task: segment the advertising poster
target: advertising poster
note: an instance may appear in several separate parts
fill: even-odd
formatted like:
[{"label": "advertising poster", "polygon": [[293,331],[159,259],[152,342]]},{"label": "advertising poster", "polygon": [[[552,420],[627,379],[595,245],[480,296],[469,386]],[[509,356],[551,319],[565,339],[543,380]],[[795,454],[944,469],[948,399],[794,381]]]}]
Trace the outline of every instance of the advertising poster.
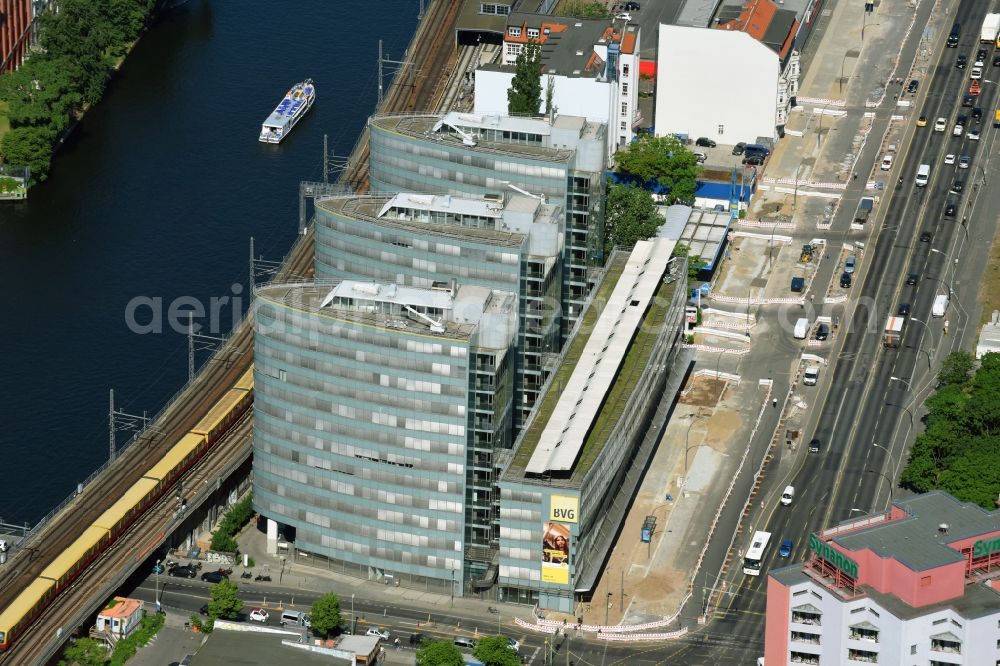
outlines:
[{"label": "advertising poster", "polygon": [[562,584],[569,584],[569,576],[570,528],[566,525],[552,522],[547,522],[543,534],[543,555],[541,576],[543,582]]}]

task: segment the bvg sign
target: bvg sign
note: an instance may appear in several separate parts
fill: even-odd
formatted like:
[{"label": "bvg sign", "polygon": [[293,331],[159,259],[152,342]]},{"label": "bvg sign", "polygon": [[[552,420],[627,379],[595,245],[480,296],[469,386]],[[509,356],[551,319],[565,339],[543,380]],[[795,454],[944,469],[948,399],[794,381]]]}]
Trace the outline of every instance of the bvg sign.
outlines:
[{"label": "bvg sign", "polygon": [[558,496],[552,495],[550,505],[550,520],[565,523],[578,523],[578,498],[566,496]]},{"label": "bvg sign", "polygon": [[973,558],[977,558],[986,557],[1000,550],[1000,537],[989,539],[982,539],[975,542],[973,546]]},{"label": "bvg sign", "polygon": [[815,534],[811,534],[809,538],[809,547],[815,554],[853,578],[857,578],[858,570],[857,563],[818,538]]}]

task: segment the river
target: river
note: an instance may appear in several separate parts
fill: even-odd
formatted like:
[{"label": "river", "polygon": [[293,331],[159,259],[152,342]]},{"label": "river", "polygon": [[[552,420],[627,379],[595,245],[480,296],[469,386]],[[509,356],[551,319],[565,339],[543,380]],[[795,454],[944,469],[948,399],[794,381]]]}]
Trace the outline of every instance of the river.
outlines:
[{"label": "river", "polygon": [[[0,356],[3,360],[0,382],[0,520],[34,523],[108,458],[108,389],[115,388],[117,406],[131,414],[156,413],[187,378],[187,339],[169,325],[169,307],[191,299],[209,309],[213,298],[224,304],[215,326],[202,332],[224,334],[233,327],[234,312],[248,307],[250,236],[265,259],[281,260],[295,238],[298,221],[298,181],[322,179],[322,136],[327,133],[332,154],[347,156],[376,103],[378,39],[382,38],[387,57],[401,61],[417,22],[418,0],[381,0],[365,15],[364,5],[318,0],[267,3],[230,0],[189,0],[166,11],[151,25],[110,85],[103,101],[89,112],[55,159],[50,180],[30,190],[28,202],[0,206]],[[257,142],[261,123],[291,84],[308,77],[316,82],[318,102],[280,147]],[[146,332],[128,323],[130,304],[137,306],[132,320],[149,330],[155,310],[163,317],[159,332]],[[120,431],[119,443],[132,436]]]}]

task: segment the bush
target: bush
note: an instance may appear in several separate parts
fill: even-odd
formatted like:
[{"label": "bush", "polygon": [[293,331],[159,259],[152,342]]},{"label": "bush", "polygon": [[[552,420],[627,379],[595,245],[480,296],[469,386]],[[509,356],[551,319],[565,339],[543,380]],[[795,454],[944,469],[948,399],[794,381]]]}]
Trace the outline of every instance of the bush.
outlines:
[{"label": "bush", "polygon": [[109,662],[109,666],[122,666],[125,662],[136,654],[139,648],[148,644],[164,624],[164,615],[158,613],[151,615],[144,615],[140,627],[129,636],[119,641]]},{"label": "bush", "polygon": [[220,552],[233,553],[238,552],[238,545],[234,538],[249,521],[253,515],[252,498],[251,492],[245,498],[232,506],[225,514],[216,532],[212,535],[211,544],[211,550]]}]

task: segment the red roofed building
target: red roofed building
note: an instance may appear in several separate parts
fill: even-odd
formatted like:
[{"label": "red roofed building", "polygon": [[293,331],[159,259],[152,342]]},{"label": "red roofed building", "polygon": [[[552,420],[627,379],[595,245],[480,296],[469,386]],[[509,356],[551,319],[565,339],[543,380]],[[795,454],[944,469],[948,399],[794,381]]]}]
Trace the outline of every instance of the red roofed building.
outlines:
[{"label": "red roofed building", "polygon": [[103,640],[112,647],[120,639],[129,635],[140,626],[143,616],[142,601],[123,597],[114,597],[103,610],[98,613],[95,625],[91,631],[91,637]]}]

